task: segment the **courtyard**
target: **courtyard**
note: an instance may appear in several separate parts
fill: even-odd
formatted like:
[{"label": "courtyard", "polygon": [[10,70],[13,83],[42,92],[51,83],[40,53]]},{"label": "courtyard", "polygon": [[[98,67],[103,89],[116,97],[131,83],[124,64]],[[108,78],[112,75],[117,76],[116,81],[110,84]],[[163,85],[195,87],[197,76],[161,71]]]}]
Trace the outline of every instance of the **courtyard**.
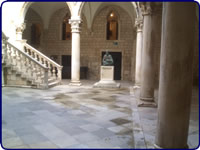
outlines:
[{"label": "courtyard", "polygon": [[[5,87],[2,88],[2,139],[3,147],[8,148],[154,148],[154,141],[156,132],[157,116],[157,108],[137,107],[138,102],[137,97],[139,93],[139,89],[134,90],[130,90],[133,84],[132,82],[120,81],[121,85],[121,89],[113,88],[108,89],[104,88],[94,88],[92,87],[95,81],[82,80],[82,86],[69,86],[70,80],[63,80],[61,85],[45,90],[25,88]],[[192,105],[191,104],[190,121],[188,143],[189,148],[193,148],[197,147],[199,140],[199,105],[198,101],[199,97],[198,92],[198,88],[193,88]],[[157,101],[157,93],[155,90],[155,96]]]}]

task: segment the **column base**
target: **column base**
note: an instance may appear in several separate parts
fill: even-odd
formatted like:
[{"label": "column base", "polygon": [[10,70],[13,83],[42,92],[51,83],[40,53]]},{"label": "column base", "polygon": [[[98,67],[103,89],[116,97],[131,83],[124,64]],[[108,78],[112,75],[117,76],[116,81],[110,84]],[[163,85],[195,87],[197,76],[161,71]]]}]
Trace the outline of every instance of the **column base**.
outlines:
[{"label": "column base", "polygon": [[136,106],[141,107],[146,107],[157,108],[157,104],[154,102],[138,102],[140,103]]},{"label": "column base", "polygon": [[135,89],[140,89],[142,87],[140,86],[142,85],[136,84],[132,87]]},{"label": "column base", "polygon": [[68,84],[71,86],[81,86],[82,85],[80,81],[72,81]]},{"label": "column base", "polygon": [[[174,149],[172,148],[165,148],[161,147],[156,144],[154,144],[154,148],[157,149]],[[178,148],[177,146],[177,149],[188,149],[190,147],[187,145],[185,146],[181,148],[182,147]],[[176,148],[175,147],[175,149],[176,149]]]},{"label": "column base", "polygon": [[154,98],[149,98],[141,97],[140,95],[140,100],[148,102],[154,102]]}]

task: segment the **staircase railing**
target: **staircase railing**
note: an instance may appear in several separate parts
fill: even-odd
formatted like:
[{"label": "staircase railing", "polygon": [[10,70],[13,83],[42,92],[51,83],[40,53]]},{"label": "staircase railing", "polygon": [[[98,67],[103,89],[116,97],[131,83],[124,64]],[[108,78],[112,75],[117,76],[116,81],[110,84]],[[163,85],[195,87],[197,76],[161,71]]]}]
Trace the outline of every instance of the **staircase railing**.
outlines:
[{"label": "staircase railing", "polygon": [[55,79],[60,83],[62,79],[61,74],[62,76],[62,68],[64,68],[52,60],[48,57],[43,54],[39,51],[33,47],[26,43],[24,43],[24,52],[26,53],[33,58],[42,64],[49,68],[48,72],[51,78]]},{"label": "staircase railing", "polygon": [[41,88],[48,88],[48,74],[50,69],[49,68],[32,57],[9,42],[8,43],[8,38],[2,32],[2,64],[4,63],[8,66],[9,66],[13,67],[16,71],[20,73],[26,78],[34,84],[41,86],[43,87]]}]

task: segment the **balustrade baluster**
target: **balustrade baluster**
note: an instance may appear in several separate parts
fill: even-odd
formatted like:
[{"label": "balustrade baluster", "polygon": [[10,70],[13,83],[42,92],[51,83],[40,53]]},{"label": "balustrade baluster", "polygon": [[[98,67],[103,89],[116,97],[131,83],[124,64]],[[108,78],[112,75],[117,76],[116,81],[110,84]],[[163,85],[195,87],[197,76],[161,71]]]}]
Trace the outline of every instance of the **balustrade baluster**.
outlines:
[{"label": "balustrade baluster", "polygon": [[8,50],[8,60],[7,58],[8,64],[12,64],[11,51],[11,46],[9,45],[7,46]]},{"label": "balustrade baluster", "polygon": [[61,83],[62,78],[61,77],[61,70],[62,69],[58,68],[57,69],[58,72],[57,73],[58,79]]},{"label": "balustrade baluster", "polygon": [[48,74],[51,78],[53,76],[52,71],[52,64],[51,66],[50,62],[47,61],[48,67],[49,68],[48,70]]},{"label": "balustrade baluster", "polygon": [[16,69],[17,64],[17,60],[15,59],[17,58],[16,55],[16,49],[14,48],[12,48],[12,55],[13,65]]},{"label": "balustrade baluster", "polygon": [[32,50],[28,49],[28,54],[31,55],[31,51]]},{"label": "balustrade baluster", "polygon": [[27,53],[28,52],[26,47],[24,47],[24,52]]},{"label": "balustrade baluster", "polygon": [[35,60],[36,59],[35,54],[34,50],[33,52],[32,50],[32,56]]},{"label": "balustrade baluster", "polygon": [[52,66],[52,76],[55,80],[56,78],[56,68],[53,64]]},{"label": "balustrade baluster", "polygon": [[38,54],[36,54],[37,61],[40,62],[40,58]]},{"label": "balustrade baluster", "polygon": [[20,52],[18,51],[16,51],[16,67],[18,71],[21,71],[21,65]]},{"label": "balustrade baluster", "polygon": [[2,38],[2,63],[6,62],[5,61],[6,50],[7,46],[6,48],[6,43],[5,39]]}]

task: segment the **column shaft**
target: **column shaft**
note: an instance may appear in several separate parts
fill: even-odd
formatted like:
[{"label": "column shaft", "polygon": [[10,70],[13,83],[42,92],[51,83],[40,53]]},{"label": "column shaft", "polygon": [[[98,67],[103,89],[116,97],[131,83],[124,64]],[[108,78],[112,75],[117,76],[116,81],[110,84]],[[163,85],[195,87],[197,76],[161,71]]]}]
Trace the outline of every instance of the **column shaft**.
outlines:
[{"label": "column shaft", "polygon": [[143,42],[142,44],[143,41],[142,36],[143,38],[142,33],[142,22],[140,22],[136,25],[137,27],[137,36],[136,51],[136,60],[135,75],[135,84],[136,86],[140,86],[141,84],[141,75],[142,59],[142,46]]},{"label": "column shaft", "polygon": [[153,56],[153,50],[151,46],[152,25],[151,20],[152,22],[151,14],[145,14],[144,17],[143,35],[143,42],[142,59],[142,69],[141,74],[142,72],[141,81],[140,99],[142,100],[149,101],[153,101],[154,97],[154,66],[153,61],[154,63]]},{"label": "column shaft", "polygon": [[195,5],[195,2],[165,2],[163,9],[162,32],[161,52],[160,77],[159,88],[158,111],[158,116],[157,131],[156,142],[155,146],[163,148],[187,148],[187,141],[189,122],[190,109],[190,105],[192,90],[192,68],[194,44]]},{"label": "column shaft", "polygon": [[80,83],[80,34],[76,32],[72,33],[72,60],[71,75],[72,78],[71,79],[72,81],[70,82],[79,83]]},{"label": "column shaft", "polygon": [[71,81],[70,85],[81,85],[80,80],[80,29],[79,24],[80,26],[81,20],[79,19],[70,19],[69,22],[71,24],[72,34],[72,58],[71,63],[72,61],[71,66]]}]

